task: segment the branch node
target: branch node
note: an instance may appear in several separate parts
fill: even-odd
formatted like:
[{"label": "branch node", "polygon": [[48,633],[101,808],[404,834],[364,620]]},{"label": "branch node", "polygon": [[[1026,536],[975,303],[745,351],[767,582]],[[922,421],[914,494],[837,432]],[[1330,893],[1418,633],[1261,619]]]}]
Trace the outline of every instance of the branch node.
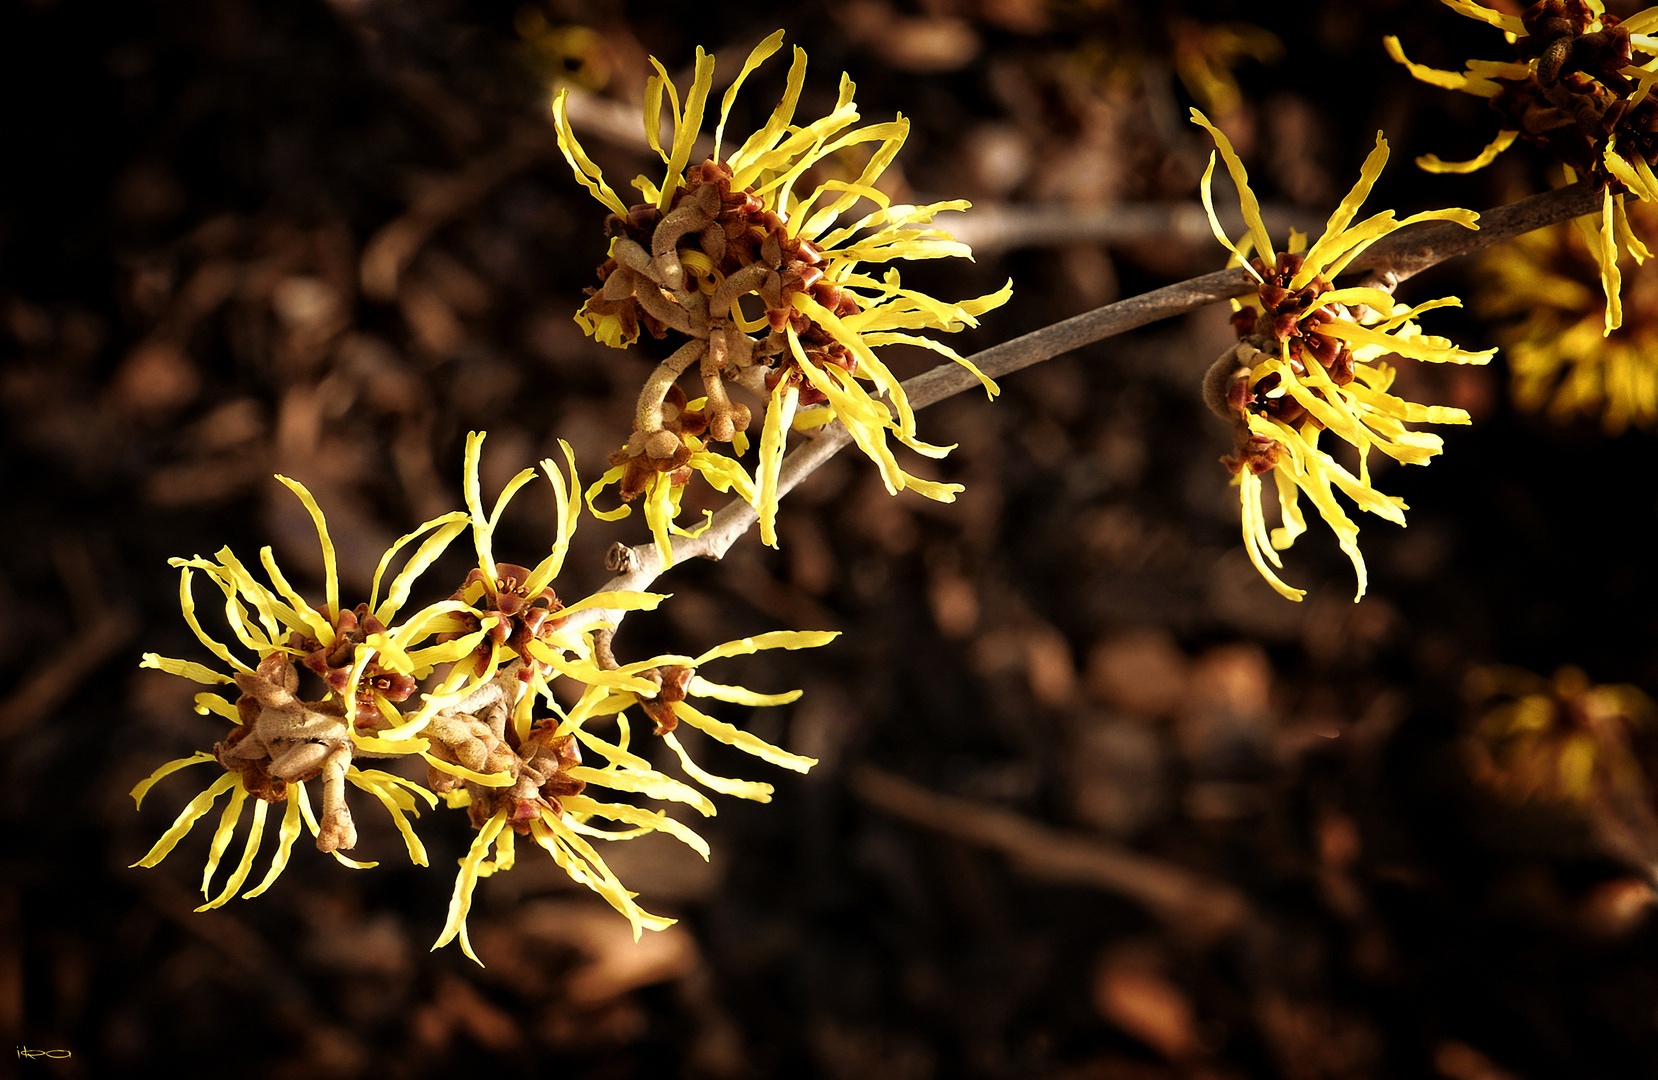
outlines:
[{"label": "branch node", "polygon": [[628,546],[618,541],[613,543],[607,551],[605,557],[605,566],[608,571],[615,574],[627,573],[633,568],[635,561],[632,549]]}]

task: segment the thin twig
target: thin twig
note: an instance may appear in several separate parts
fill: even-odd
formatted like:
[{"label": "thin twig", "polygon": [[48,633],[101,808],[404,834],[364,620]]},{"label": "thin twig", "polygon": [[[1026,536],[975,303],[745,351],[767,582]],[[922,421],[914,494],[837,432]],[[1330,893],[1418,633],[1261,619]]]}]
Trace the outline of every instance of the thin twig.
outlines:
[{"label": "thin twig", "polygon": [[1389,270],[1401,281],[1446,259],[1468,254],[1541,228],[1600,211],[1605,192],[1585,180],[1563,188],[1524,198],[1482,214],[1478,230],[1469,230],[1451,222],[1424,222],[1379,240],[1352,264],[1351,270]]},{"label": "thin twig", "polygon": [[[1181,203],[1121,203],[1081,207],[1058,203],[1017,205],[976,203],[971,210],[941,212],[933,222],[956,240],[971,247],[976,254],[1022,248],[1096,244],[1115,245],[1149,241],[1197,246],[1214,243],[1210,221],[1201,203],[1194,201]],[[1291,227],[1306,232],[1316,231],[1321,223],[1317,215],[1302,208],[1266,205],[1260,208],[1269,233],[1284,236]],[[1247,227],[1240,210],[1220,210],[1222,226],[1230,235],[1239,235]]]},{"label": "thin twig", "polygon": [[[1252,291],[1256,281],[1236,266],[1115,302],[991,347],[968,358],[987,375],[996,378],[1139,327]],[[1605,195],[1585,180],[1576,184],[1519,200],[1483,214],[1477,231],[1447,222],[1426,222],[1403,229],[1374,244],[1347,268],[1351,271],[1389,272],[1401,281],[1448,258],[1468,254],[1525,233],[1598,211]],[[677,537],[672,544],[676,563],[695,557],[718,559],[756,522],[757,513],[746,501],[734,499],[713,516],[708,528],[696,537]],[[852,440],[839,422],[827,425],[783,460],[779,477],[778,497],[788,492]],[[919,409],[979,385],[977,379],[961,365],[946,362],[902,384],[913,407]],[[629,567],[605,584],[604,590],[643,590],[665,570],[654,543],[632,547]],[[588,616],[619,624],[625,612],[591,609]]]},{"label": "thin twig", "polygon": [[1049,827],[1004,808],[935,792],[903,778],[864,764],[851,773],[851,788],[860,798],[879,809],[922,826],[1006,854],[1018,869],[1038,879],[1104,889],[1133,899],[1198,943],[1210,942],[1237,930],[1249,916],[1250,906],[1244,895],[1232,886],[1118,844]]}]

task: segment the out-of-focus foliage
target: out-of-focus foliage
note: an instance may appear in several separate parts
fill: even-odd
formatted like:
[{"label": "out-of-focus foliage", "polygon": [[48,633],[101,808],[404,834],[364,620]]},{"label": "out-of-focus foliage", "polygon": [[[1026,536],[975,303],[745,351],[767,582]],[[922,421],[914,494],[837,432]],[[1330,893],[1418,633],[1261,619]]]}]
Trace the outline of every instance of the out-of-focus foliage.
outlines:
[{"label": "out-of-focus foliage", "polygon": [[[1603,336],[1605,298],[1592,287],[1598,273],[1580,230],[1559,226],[1527,234],[1490,252],[1481,259],[1481,289],[1475,300],[1482,314],[1504,323],[1498,335],[1511,372],[1511,391],[1516,405],[1527,412],[1543,412],[1556,423],[1598,417],[1607,435],[1618,435],[1631,426],[1650,430],[1658,421],[1658,266],[1639,263],[1632,257],[1620,257],[1624,316],[1621,328]],[[1629,209],[1632,219],[1649,232],[1655,214],[1639,203]]]}]

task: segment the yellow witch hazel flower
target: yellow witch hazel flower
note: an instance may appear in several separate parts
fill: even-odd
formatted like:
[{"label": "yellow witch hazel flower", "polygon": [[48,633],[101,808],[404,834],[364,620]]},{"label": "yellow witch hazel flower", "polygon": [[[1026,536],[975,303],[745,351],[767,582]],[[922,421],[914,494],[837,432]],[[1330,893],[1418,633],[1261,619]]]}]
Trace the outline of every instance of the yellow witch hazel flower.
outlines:
[{"label": "yellow witch hazel flower", "polygon": [[[592,718],[616,716],[625,744],[628,727],[623,711],[636,702],[654,725],[654,733],[668,745],[689,777],[715,792],[768,803],[773,790],[770,784],[719,777],[697,766],[674,733],[680,722],[708,736],[778,766],[805,773],[817,760],[788,752],[710,716],[688,702],[687,698],[703,698],[754,707],[785,705],[800,698],[800,690],[771,695],[761,694],[740,687],[709,682],[697,672],[712,661],[774,648],[794,649],[820,647],[839,635],[831,631],[779,631],[721,644],[696,657],[663,655],[617,668],[616,675],[650,684],[642,691],[622,692],[596,685],[571,714]],[[611,749],[625,750],[625,746],[608,747],[589,742],[613,763],[620,759],[610,756]]]},{"label": "yellow witch hazel flower", "polygon": [[[1581,233],[1567,224],[1528,233],[1490,251],[1481,258],[1481,292],[1475,297],[1475,309],[1485,317],[1516,320],[1497,332],[1511,368],[1511,394],[1518,407],[1529,412],[1544,411],[1556,422],[1598,416],[1607,435],[1617,435],[1631,425],[1648,430],[1658,425],[1658,264],[1633,265],[1633,259],[1621,260],[1627,314],[1620,328],[1603,337],[1604,298],[1593,286],[1598,270]],[[1653,225],[1654,211],[1638,204],[1629,209],[1643,227]]]},{"label": "yellow witch hazel flower", "polygon": [[[563,91],[552,106],[560,144],[578,180],[609,210],[610,255],[576,319],[594,339],[623,349],[637,340],[641,327],[662,338],[670,329],[690,339],[662,364],[641,392],[633,434],[601,484],[619,483],[623,500],[645,496],[649,520],[665,557],[676,499],[667,491],[699,472],[721,490],[737,490],[758,509],[763,542],[774,546],[778,475],[788,432],[839,419],[878,468],[890,493],[909,488],[936,500],[951,501],[960,486],[921,480],[898,465],[887,436],[927,456],[942,457],[948,450],[918,440],[912,409],[898,381],[874,350],[897,342],[931,349],[971,368],[993,396],[995,384],[947,346],[912,331],[959,331],[1008,299],[1011,289],[952,304],[904,287],[898,268],[889,266],[877,276],[869,267],[904,260],[970,256],[970,249],[931,224],[937,212],[967,208],[962,200],[919,206],[894,204],[875,184],[908,136],[906,118],[859,127],[853,82],[843,75],[836,104],[827,117],[796,125],[794,115],[804,84],[807,56],[797,46],[783,98],[764,126],[733,149],[724,138],[734,100],[746,77],[782,47],[782,30],[754,48],[723,98],[710,159],[692,164],[714,78],[714,59],[698,48],[692,85],[682,99],[659,61],[645,93],[645,139],[668,166],[662,183],[641,175],[632,182],[646,201],[630,207],[614,192],[574,137]],[[707,445],[730,442],[741,452],[752,410],[728,398],[725,383],[738,383],[766,404],[754,477]],[[866,162],[854,180],[822,180],[805,195],[796,190],[809,170],[861,155]],[[696,366],[706,397],[699,408],[672,397],[678,378]],[[660,138],[665,98],[673,136],[665,146]],[[874,207],[853,220],[843,219],[860,201]]]},{"label": "yellow witch hazel flower", "polygon": [[[248,897],[266,891],[286,866],[303,821],[321,849],[356,869],[370,866],[339,854],[356,846],[356,828],[343,794],[347,783],[373,795],[390,813],[417,865],[426,865],[426,854],[405,815],[418,812],[416,795],[435,805],[431,794],[398,776],[353,765],[359,733],[384,726],[425,673],[414,645],[434,632],[429,612],[421,611],[396,630],[389,630],[414,582],[466,525],[465,515],[449,514],[427,523],[386,551],[375,577],[375,599],[354,609],[341,608],[334,548],[320,507],[303,484],[278,476],[301,500],[315,522],[325,565],[325,604],[313,608],[293,589],[266,546],[259,557],[272,585],[265,585],[226,547],[212,561],[200,558],[171,560],[180,570],[180,604],[186,622],[205,647],[232,671],[229,675],[201,663],[144,654],[143,664],[213,687],[233,685],[241,692],[234,702],[210,690],[196,694],[196,712],[217,714],[237,725],[215,749],[166,763],[131,792],[138,805],[158,780],[194,764],[217,761],[225,772],[191,802],[137,866],[152,867],[164,859],[223,795],[229,795],[211,843],[202,885],[205,896],[251,796],[253,803],[250,827],[239,859],[223,890],[202,907],[218,907],[234,897],[245,883],[260,848],[271,804],[286,803],[268,873]],[[192,582],[198,571],[222,592],[224,617],[235,643],[252,654],[252,663],[204,629],[197,614]],[[381,579],[401,548],[431,532],[391,582],[385,602],[376,603]],[[299,697],[300,669],[318,675],[324,694],[313,702]],[[315,780],[321,785],[321,814],[314,813],[306,785]]]},{"label": "yellow witch hazel flower", "polygon": [[[1330,283],[1375,241],[1403,227],[1424,220],[1449,220],[1473,229],[1478,215],[1462,209],[1429,211],[1398,219],[1391,210],[1353,221],[1388,159],[1388,145],[1380,133],[1359,179],[1329,219],[1324,233],[1310,246],[1292,230],[1288,251],[1276,251],[1267,233],[1244,167],[1225,135],[1195,108],[1191,118],[1210,132],[1238,189],[1249,236],[1237,246],[1223,232],[1213,206],[1214,153],[1202,180],[1202,195],[1215,235],[1259,282],[1258,295],[1234,303],[1233,324],[1241,340],[1212,366],[1204,381],[1205,400],[1213,411],[1234,425],[1235,454],[1222,459],[1240,489],[1244,541],[1252,562],[1278,593],[1299,601],[1305,591],[1287,586],[1273,570],[1283,565],[1277,552],[1289,548],[1306,527],[1298,498],[1304,492],[1336,534],[1358,577],[1357,601],[1366,592],[1367,570],[1357,543],[1358,528],[1334,496],[1337,489],[1366,511],[1404,526],[1404,501],[1381,493],[1372,484],[1367,462],[1372,448],[1404,464],[1424,464],[1443,449],[1440,436],[1408,429],[1405,423],[1469,423],[1464,410],[1411,403],[1389,393],[1396,371],[1378,358],[1390,354],[1432,362],[1485,364],[1496,350],[1473,353],[1422,332],[1415,319],[1424,311],[1461,304],[1454,296],[1411,307],[1395,303],[1388,291],[1364,286],[1337,288]],[[1358,449],[1356,476],[1318,444],[1325,429]],[[1273,475],[1283,524],[1269,533],[1263,508],[1263,475]]]},{"label": "yellow witch hazel flower", "polygon": [[[478,879],[512,868],[517,835],[532,838],[575,880],[590,887],[630,920],[636,934],[672,922],[643,910],[605,862],[598,845],[663,831],[708,857],[707,842],[671,815],[633,804],[636,795],[680,803],[708,816],[715,806],[697,787],[661,772],[632,749],[626,710],[639,704],[693,783],[720,793],[766,801],[769,785],[714,776],[694,763],[672,732],[679,721],[782,767],[803,771],[815,764],[700,711],[687,697],[766,707],[793,701],[799,692],[769,695],[706,681],[695,670],[702,664],[763,649],[819,647],[837,635],[824,632],[780,632],[729,642],[696,657],[662,656],[621,667],[610,653],[613,612],[654,609],[666,596],[636,591],[604,591],[566,606],[552,590],[575,532],[581,489],[569,446],[561,443],[566,469],[549,459],[539,463],[553,493],[557,522],[551,551],[532,568],[496,560],[495,535],[512,498],[538,475],[528,468],[511,479],[487,511],[478,475],[484,436],[473,432],[467,440],[463,486],[467,510],[444,514],[399,540],[380,562],[369,602],[351,610],[340,607],[333,546],[321,510],[304,487],[287,480],[315,519],[326,566],[326,602],[313,609],[291,588],[266,547],[260,559],[273,585],[263,585],[225,548],[215,560],[178,560],[184,618],[208,649],[234,672],[227,676],[204,664],[146,654],[145,664],[214,687],[234,683],[242,693],[234,702],[210,690],[197,694],[197,711],[219,713],[237,726],[215,749],[165,764],[132,791],[138,802],[171,772],[216,760],[226,772],[191,802],[138,866],[152,867],[166,857],[223,795],[230,794],[211,842],[202,888],[213,908],[233,898],[246,882],[261,846],[271,804],[287,802],[269,872],[247,897],[266,891],[285,867],[303,824],[317,837],[317,846],[354,868],[370,867],[339,854],[358,839],[342,793],[348,783],[372,794],[386,807],[418,866],[428,857],[409,820],[421,801],[466,809],[477,835],[461,865],[439,947],[455,939],[475,961],[465,924]],[[469,529],[478,562],[452,596],[401,616],[413,584],[455,538]],[[236,643],[254,653],[252,664],[202,629],[190,587],[201,572],[225,595],[224,614]],[[427,788],[392,773],[357,768],[354,757],[417,756],[427,763]],[[210,886],[251,798],[252,820],[240,859],[217,896]],[[574,680],[580,692],[574,707],[562,708],[551,687],[559,676]],[[381,582],[399,552],[421,540],[379,600]],[[301,701],[299,683],[304,671],[321,679],[322,698]],[[322,813],[314,813],[305,785],[321,779]],[[604,760],[597,767],[583,763],[583,747]],[[615,727],[613,740],[589,729]]]},{"label": "yellow witch hazel flower", "polygon": [[[485,434],[475,431],[467,437],[462,488],[468,510],[440,518],[458,531],[471,530],[477,562],[459,589],[447,599],[423,608],[419,624],[424,633],[437,635],[438,644],[409,653],[406,661],[424,676],[441,664],[450,665],[447,675],[423,695],[418,710],[387,714],[384,730],[356,733],[357,746],[369,751],[426,754],[435,721],[462,705],[475,713],[486,699],[505,707],[519,730],[528,733],[529,711],[536,694],[545,692],[549,679],[563,674],[582,680],[599,671],[594,662],[592,636],[598,624],[583,620],[578,628],[571,620],[579,612],[655,609],[665,595],[640,592],[602,592],[565,606],[551,586],[562,567],[579,518],[579,483],[570,446],[561,442],[568,475],[551,458],[539,462],[555,500],[556,526],[552,550],[533,568],[495,560],[494,535],[512,498],[538,475],[535,469],[523,469],[508,482],[486,515],[479,475]],[[441,770],[446,764],[427,755],[428,762]],[[470,775],[461,767],[454,775]]]},{"label": "yellow witch hazel flower", "polygon": [[1383,39],[1389,54],[1423,82],[1484,97],[1502,118],[1499,134],[1474,159],[1448,163],[1431,154],[1418,159],[1418,166],[1433,172],[1466,173],[1482,168],[1519,138],[1545,149],[1565,166],[1568,183],[1583,176],[1605,192],[1600,213],[1578,219],[1598,268],[1607,302],[1603,332],[1608,335],[1622,323],[1620,248],[1640,264],[1651,255],[1629,224],[1626,195],[1643,202],[1658,202],[1658,102],[1650,94],[1658,79],[1658,8],[1649,8],[1623,19],[1607,12],[1601,0],[1542,0],[1516,16],[1466,0],[1441,0],[1458,13],[1501,30],[1516,51],[1513,61],[1469,60],[1464,73],[1434,69],[1408,60],[1396,36]]},{"label": "yellow witch hazel flower", "polygon": [[[574,706],[563,710],[549,692],[542,695],[553,714],[533,722],[527,736],[480,740],[492,776],[459,783],[434,771],[427,781],[454,806],[467,806],[477,835],[460,867],[445,929],[433,948],[459,938],[463,951],[475,961],[465,924],[478,878],[510,869],[515,863],[515,835],[529,835],[570,877],[594,890],[630,921],[637,939],[643,929],[663,929],[675,921],[645,911],[612,872],[592,840],[617,841],[659,831],[673,836],[707,859],[710,848],[699,834],[663,811],[595,797],[599,789],[685,805],[706,817],[716,813],[714,804],[696,788],[661,771],[635,751],[626,710],[639,704],[690,779],[716,793],[767,802],[773,789],[767,784],[715,776],[695,764],[673,732],[679,721],[771,763],[803,773],[817,760],[788,752],[698,710],[684,699],[698,696],[753,706],[781,705],[799,698],[799,691],[770,695],[706,681],[696,673],[697,666],[717,659],[773,648],[799,649],[827,644],[835,632],[776,632],[720,645],[698,657],[664,656],[597,673]],[[589,729],[614,722],[617,736],[609,740]],[[604,761],[599,767],[583,764],[583,747]],[[599,828],[593,823],[601,818],[621,828]]]},{"label": "yellow witch hazel flower", "polygon": [[[508,481],[486,514],[479,476],[484,435],[475,432],[468,438],[463,485],[477,564],[451,599],[428,607],[426,623],[441,639],[419,658],[453,663],[448,675],[399,726],[356,741],[380,752],[418,752],[428,764],[427,785],[452,807],[466,808],[477,835],[461,865],[446,924],[434,948],[458,938],[465,953],[476,961],[465,926],[477,880],[512,868],[516,836],[528,836],[575,880],[590,887],[630,920],[636,934],[673,922],[642,910],[612,872],[593,840],[613,841],[659,831],[675,836],[707,858],[707,844],[667,813],[594,797],[597,788],[685,803],[708,815],[714,811],[706,797],[629,752],[627,721],[617,716],[621,741],[611,744],[583,727],[607,721],[633,702],[679,701],[657,671],[668,660],[693,664],[763,648],[824,645],[834,633],[780,633],[721,646],[696,660],[660,658],[622,668],[609,656],[605,612],[655,609],[667,596],[639,591],[607,591],[564,605],[551,587],[564,565],[579,513],[580,484],[569,447],[563,444],[567,476],[550,459],[540,463],[555,498],[556,524],[552,550],[533,568],[496,560],[495,534],[511,499],[537,475],[527,468]],[[767,760],[801,770],[813,764],[701,714],[710,733],[747,749],[761,747]],[[758,696],[740,688],[707,685],[707,695],[746,704],[780,704],[799,695]],[[578,704],[566,712],[550,687],[556,676],[566,676],[585,687]],[[582,764],[582,746],[597,751],[607,763],[599,769]],[[619,830],[598,828],[595,818],[621,825]],[[692,679],[691,694],[705,693],[704,684]],[[685,767],[700,783],[706,775]]]}]

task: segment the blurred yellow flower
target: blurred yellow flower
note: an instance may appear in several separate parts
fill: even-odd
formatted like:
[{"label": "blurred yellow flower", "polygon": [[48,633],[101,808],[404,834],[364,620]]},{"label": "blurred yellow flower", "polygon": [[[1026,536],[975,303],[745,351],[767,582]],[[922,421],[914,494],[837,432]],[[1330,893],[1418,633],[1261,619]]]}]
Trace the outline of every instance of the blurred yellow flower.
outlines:
[{"label": "blurred yellow flower", "polygon": [[1658,713],[1651,699],[1634,685],[1593,685],[1581,669],[1567,665],[1548,680],[1520,669],[1492,666],[1471,672],[1468,689],[1485,707],[1469,745],[1476,780],[1504,798],[1516,803],[1537,800],[1577,804],[1634,791],[1636,801],[1644,801],[1644,772],[1635,750],[1635,738],[1649,731]]},{"label": "blurred yellow flower", "polygon": [[[1512,397],[1519,408],[1532,412],[1545,410],[1556,422],[1597,415],[1607,433],[1614,436],[1630,426],[1649,429],[1658,426],[1658,265],[1641,265],[1628,257],[1621,268],[1625,317],[1620,328],[1603,337],[1605,300],[1594,285],[1598,269],[1581,231],[1566,224],[1525,234],[1481,257],[1481,289],[1474,306],[1485,317],[1513,320],[1497,333],[1510,367]],[[1655,213],[1636,203],[1631,212],[1644,229],[1654,224]]]},{"label": "blurred yellow flower", "polygon": [[1243,107],[1243,95],[1232,69],[1247,58],[1263,64],[1276,63],[1284,54],[1283,42],[1270,31],[1245,23],[1206,24],[1184,19],[1171,21],[1174,67],[1180,81],[1201,107],[1223,120]]},{"label": "blurred yellow flower", "polygon": [[589,27],[575,24],[550,24],[541,10],[527,3],[514,14],[513,22],[528,60],[546,80],[581,86],[589,90],[601,90],[610,82],[615,64],[615,59],[603,34]]},{"label": "blurred yellow flower", "polygon": [[[1404,501],[1374,489],[1367,464],[1371,448],[1405,464],[1423,464],[1441,451],[1443,441],[1436,435],[1408,430],[1406,422],[1469,423],[1462,409],[1415,404],[1389,394],[1395,370],[1378,359],[1388,354],[1432,362],[1486,363],[1495,350],[1473,354],[1420,330],[1415,318],[1429,309],[1461,305],[1455,297],[1412,306],[1396,304],[1389,292],[1366,286],[1336,288],[1331,282],[1376,240],[1420,220],[1450,220],[1474,229],[1477,214],[1461,209],[1430,211],[1398,219],[1390,209],[1353,223],[1388,158],[1388,147],[1380,133],[1358,181],[1330,217],[1325,232],[1308,248],[1304,237],[1292,232],[1287,251],[1277,251],[1268,236],[1242,163],[1224,134],[1195,108],[1191,118],[1210,132],[1237,187],[1249,236],[1236,246],[1225,235],[1212,204],[1213,153],[1200,187],[1215,235],[1260,282],[1257,295],[1234,303],[1233,324],[1241,340],[1215,363],[1205,380],[1205,398],[1213,411],[1234,424],[1235,455],[1223,459],[1240,489],[1244,540],[1252,562],[1279,594],[1296,601],[1305,594],[1278,579],[1279,555],[1306,529],[1298,498],[1304,491],[1336,534],[1358,577],[1357,600],[1366,592],[1367,571],[1357,543],[1358,528],[1334,497],[1339,489],[1363,510],[1404,525]],[[1326,428],[1358,450],[1358,471],[1355,476],[1318,444]],[[1263,475],[1273,474],[1284,525],[1268,533],[1263,506]]]}]

